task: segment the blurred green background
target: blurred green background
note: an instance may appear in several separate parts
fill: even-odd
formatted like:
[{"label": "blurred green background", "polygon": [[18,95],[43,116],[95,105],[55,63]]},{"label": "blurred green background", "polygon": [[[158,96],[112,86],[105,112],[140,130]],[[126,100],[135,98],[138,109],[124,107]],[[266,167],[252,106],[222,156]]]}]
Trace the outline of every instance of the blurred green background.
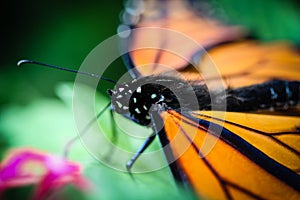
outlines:
[{"label": "blurred green background", "polygon": [[[56,91],[60,82],[74,81],[75,74],[29,65],[20,68],[16,66],[17,61],[21,59],[30,59],[58,65],[69,68],[78,69],[87,54],[97,45],[108,37],[116,33],[116,29],[119,23],[119,14],[123,5],[122,1],[111,2],[107,1],[33,1],[7,1],[1,7],[2,22],[1,35],[1,54],[0,65],[1,69],[0,80],[1,89],[0,94],[1,132],[5,132],[1,136],[8,137],[0,141],[3,142],[2,149],[6,143],[14,146],[11,136],[20,135],[28,135],[29,129],[33,129],[31,119],[35,117],[41,121],[35,123],[34,129],[39,130],[47,130],[47,124],[56,124],[57,130],[51,130],[54,132],[58,131],[61,124],[68,123],[72,123],[72,116],[68,121],[65,112],[59,110],[64,106]],[[125,70],[121,62],[116,62],[114,66],[118,69],[112,72],[122,72],[120,68]],[[43,112],[40,111],[39,104],[45,105]],[[11,123],[13,127],[8,127],[6,123]],[[42,136],[46,136],[47,133],[38,133]]]},{"label": "blurred green background", "polygon": [[[19,59],[30,59],[71,68],[77,69],[88,53],[103,40],[115,34],[120,21],[119,14],[123,8],[123,1],[99,1],[95,0],[83,1],[76,0],[52,1],[40,1],[34,0],[20,1],[14,0],[10,1],[6,0],[1,6],[1,33],[0,41],[1,47],[0,72],[0,155],[8,148],[18,146],[32,146],[58,154],[62,152],[63,145],[76,134],[72,113],[72,100],[70,96],[72,92],[70,85],[65,83],[74,81],[75,75],[61,71],[30,66],[19,68],[15,65]],[[274,0],[246,0],[242,1],[228,0],[216,0],[211,2],[216,14],[222,17],[227,17],[225,21],[236,24],[241,24],[249,28],[253,35],[262,40],[290,40],[296,44],[300,44],[300,15],[299,2],[290,0],[286,1]],[[150,186],[161,187],[171,180],[168,174],[160,180],[161,174],[156,174],[153,178],[146,181],[149,188],[145,187],[141,189],[142,193],[136,192],[133,185],[129,185],[122,183],[131,180],[126,176],[119,177],[117,173],[96,163],[92,165],[95,169],[88,172],[102,188],[112,198],[118,197],[113,187],[123,191],[119,195],[127,194],[126,186],[132,191],[132,195],[154,195],[171,194],[174,187],[167,189],[160,193],[154,194]],[[73,154],[82,163],[93,163],[92,159],[78,142]],[[111,67],[108,76],[113,78],[113,74],[121,74],[126,70],[124,64],[120,61],[116,61]],[[177,193],[174,197],[181,198]],[[155,181],[163,183],[157,185]],[[140,178],[145,181],[145,176]]]}]

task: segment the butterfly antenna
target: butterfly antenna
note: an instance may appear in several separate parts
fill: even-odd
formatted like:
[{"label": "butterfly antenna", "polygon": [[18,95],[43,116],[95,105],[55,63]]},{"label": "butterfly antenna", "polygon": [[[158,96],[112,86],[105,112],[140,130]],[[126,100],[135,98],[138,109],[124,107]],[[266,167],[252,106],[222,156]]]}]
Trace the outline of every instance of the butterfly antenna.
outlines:
[{"label": "butterfly antenna", "polygon": [[73,144],[84,135],[85,135],[92,125],[92,124],[96,122],[105,111],[110,107],[110,103],[108,103],[97,115],[96,117],[91,120],[90,121],[83,129],[84,130],[80,131],[78,135],[70,140],[68,142],[65,146],[64,149],[63,156],[64,158],[68,158],[68,155]]},{"label": "butterfly antenna", "polygon": [[75,73],[81,74],[93,77],[99,79],[116,84],[117,82],[109,78],[104,77],[99,75],[87,72],[84,72],[67,68],[65,68],[58,66],[48,64],[40,62],[29,60],[21,60],[16,64],[19,66],[23,65],[24,64],[33,64],[46,67],[57,69],[70,72]]}]

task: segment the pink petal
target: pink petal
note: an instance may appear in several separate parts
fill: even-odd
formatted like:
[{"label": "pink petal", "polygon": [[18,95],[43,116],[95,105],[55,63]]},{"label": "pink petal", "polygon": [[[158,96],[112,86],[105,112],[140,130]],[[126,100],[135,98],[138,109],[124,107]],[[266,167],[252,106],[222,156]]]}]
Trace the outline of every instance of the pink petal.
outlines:
[{"label": "pink petal", "polygon": [[33,199],[41,199],[46,197],[52,192],[57,190],[69,184],[73,184],[77,188],[83,190],[89,190],[91,187],[90,183],[81,175],[82,171],[80,165],[76,163],[66,160],[60,157],[49,154],[36,150],[29,148],[21,148],[19,149],[15,149],[9,152],[6,158],[2,162],[0,166],[0,193],[8,188],[20,186],[24,186],[30,184],[37,184]]}]

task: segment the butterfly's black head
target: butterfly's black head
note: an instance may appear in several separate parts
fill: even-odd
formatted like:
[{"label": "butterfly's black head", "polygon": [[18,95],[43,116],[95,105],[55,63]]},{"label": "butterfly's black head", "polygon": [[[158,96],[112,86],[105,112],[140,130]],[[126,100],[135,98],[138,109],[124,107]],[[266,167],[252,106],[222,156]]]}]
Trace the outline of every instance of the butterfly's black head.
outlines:
[{"label": "butterfly's black head", "polygon": [[[129,114],[132,120],[142,125],[149,125],[151,120],[150,121],[149,111],[152,105],[152,104],[156,103],[159,99],[158,95],[151,95],[150,93],[155,91],[151,84],[143,85],[143,80],[134,80],[128,83],[118,84],[115,86],[114,90],[107,90],[111,97],[111,102],[113,110],[118,113],[123,115],[127,115]],[[149,88],[146,91],[145,88]]]},{"label": "butterfly's black head", "polygon": [[128,84],[124,83],[125,84],[118,84],[116,85],[114,90],[108,90],[108,94],[111,96],[111,100],[112,106],[114,111],[120,114],[128,114],[129,112],[129,100],[132,94],[132,90],[130,88]]},{"label": "butterfly's black head", "polygon": [[184,85],[183,82],[176,81],[174,78],[164,77],[153,77],[145,77],[138,79],[133,80],[132,82],[121,84],[117,84],[114,90],[109,90],[108,92],[111,96],[111,103],[114,111],[120,114],[124,115],[129,114],[133,121],[146,126],[150,124],[151,118],[149,112],[151,108],[154,104],[158,104],[162,105],[166,109],[170,107],[176,109],[179,107],[179,103],[175,95],[171,90],[186,90],[182,86]]}]

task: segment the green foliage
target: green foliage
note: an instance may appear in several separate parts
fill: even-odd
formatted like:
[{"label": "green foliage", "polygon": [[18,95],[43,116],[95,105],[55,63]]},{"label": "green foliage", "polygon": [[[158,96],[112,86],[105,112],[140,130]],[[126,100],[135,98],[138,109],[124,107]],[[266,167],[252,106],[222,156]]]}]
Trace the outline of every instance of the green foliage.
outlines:
[{"label": "green foliage", "polygon": [[28,197],[31,196],[33,190],[33,186],[31,185],[27,185],[29,186],[19,187],[13,188],[5,191],[1,197],[2,200],[11,200],[24,199],[24,197]]},{"label": "green foliage", "polygon": [[283,1],[277,0],[267,0],[263,1],[259,0],[245,0],[241,1],[227,0],[215,0],[224,11],[226,15],[229,19],[229,22],[237,24],[241,24],[247,27],[254,36],[261,40],[271,41],[272,40],[289,40],[298,44],[300,43],[300,21],[299,2],[292,0]]},{"label": "green foliage", "polygon": [[[185,188],[175,186],[174,182],[170,181],[170,177],[167,177],[166,174],[167,170],[165,169],[149,173],[141,174],[134,174],[131,177],[129,174],[125,173],[118,172],[112,169],[102,166],[96,164],[89,167],[86,171],[89,178],[98,188],[92,196],[94,197],[90,199],[97,199],[97,197],[104,197],[104,199],[188,199],[196,199],[192,192]],[[96,192],[100,195],[95,195]]]}]

